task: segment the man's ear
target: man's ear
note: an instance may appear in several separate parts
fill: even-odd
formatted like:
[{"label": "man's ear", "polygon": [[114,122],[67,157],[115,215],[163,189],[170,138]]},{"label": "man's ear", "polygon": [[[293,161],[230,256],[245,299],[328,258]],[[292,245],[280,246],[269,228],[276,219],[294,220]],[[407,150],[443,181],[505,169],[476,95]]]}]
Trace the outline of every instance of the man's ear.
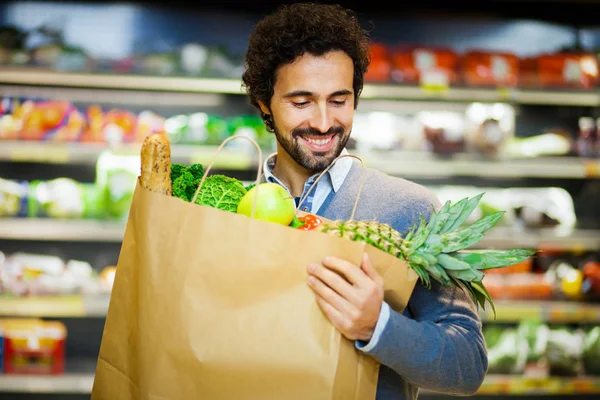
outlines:
[{"label": "man's ear", "polygon": [[270,111],[268,107],[261,101],[259,99],[258,104],[259,106],[261,111],[265,114],[270,115]]}]

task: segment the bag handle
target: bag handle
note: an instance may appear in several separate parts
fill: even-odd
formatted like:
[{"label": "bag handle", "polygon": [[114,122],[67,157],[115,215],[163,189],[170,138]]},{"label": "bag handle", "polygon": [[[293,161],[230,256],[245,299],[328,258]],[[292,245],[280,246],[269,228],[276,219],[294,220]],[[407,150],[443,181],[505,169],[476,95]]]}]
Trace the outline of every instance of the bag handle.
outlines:
[{"label": "bag handle", "polygon": [[198,195],[203,184],[210,171],[213,166],[216,159],[219,154],[223,149],[228,142],[235,139],[242,138],[247,140],[254,145],[257,150],[258,154],[258,163],[256,183],[256,195],[254,196],[252,209],[251,214],[251,218],[254,218],[255,209],[258,197],[258,188],[261,179],[263,162],[262,151],[260,147],[256,141],[251,138],[247,136],[239,135],[235,135],[227,138],[220,144],[215,153],[211,161],[207,166],[205,170],[202,178],[190,203],[195,203]]},{"label": "bag handle", "polygon": [[362,170],[361,178],[357,194],[351,215],[350,220],[354,219],[355,214],[362,190],[363,188],[365,176],[365,169],[363,160],[359,157],[355,155],[351,154],[343,154],[335,158],[332,163],[323,171],[320,174],[303,197],[300,199],[296,212],[297,212],[301,205],[306,199],[310,193],[316,186],[318,182],[329,170],[338,160],[345,157],[349,157],[354,158],[360,161]]}]

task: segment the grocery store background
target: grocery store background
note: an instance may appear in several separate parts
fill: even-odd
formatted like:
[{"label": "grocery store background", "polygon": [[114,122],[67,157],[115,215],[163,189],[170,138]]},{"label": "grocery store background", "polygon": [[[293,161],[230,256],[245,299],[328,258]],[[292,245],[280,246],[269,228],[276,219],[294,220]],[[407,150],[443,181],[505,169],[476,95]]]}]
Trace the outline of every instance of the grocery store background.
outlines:
[{"label": "grocery store background", "polygon": [[[484,281],[498,305],[495,321],[489,309],[481,311],[489,350],[490,370],[477,398],[523,397],[596,398],[600,395],[600,26],[600,1],[517,1],[455,2],[445,7],[424,0],[417,3],[343,2],[357,11],[374,39],[373,62],[357,112],[350,151],[361,156],[367,164],[388,173],[414,180],[433,189],[443,202],[486,191],[476,217],[500,209],[508,212],[482,243],[485,248],[531,247],[541,250],[539,257],[504,270],[489,272]],[[172,140],[174,163],[209,162],[222,139],[235,134],[251,135],[268,152],[275,150],[273,140],[239,88],[247,37],[254,23],[279,2],[221,2],[76,2],[0,2],[0,317],[4,319],[0,399],[88,399],[129,204],[139,169],[139,144],[150,131],[166,130]],[[256,174],[257,156],[251,147],[234,141],[221,153],[214,170],[251,181]],[[28,322],[17,327],[6,318]],[[426,391],[423,398],[444,398]]]}]

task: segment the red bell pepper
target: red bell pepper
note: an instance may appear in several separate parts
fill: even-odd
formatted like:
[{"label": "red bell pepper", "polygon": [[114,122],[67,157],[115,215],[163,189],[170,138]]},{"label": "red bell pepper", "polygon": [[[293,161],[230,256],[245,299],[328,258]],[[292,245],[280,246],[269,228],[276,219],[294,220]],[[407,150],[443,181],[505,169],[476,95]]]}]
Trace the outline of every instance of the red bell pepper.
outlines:
[{"label": "red bell pepper", "polygon": [[323,221],[317,216],[312,214],[308,214],[299,218],[295,216],[290,225],[294,228],[307,231],[313,230],[317,228]]}]

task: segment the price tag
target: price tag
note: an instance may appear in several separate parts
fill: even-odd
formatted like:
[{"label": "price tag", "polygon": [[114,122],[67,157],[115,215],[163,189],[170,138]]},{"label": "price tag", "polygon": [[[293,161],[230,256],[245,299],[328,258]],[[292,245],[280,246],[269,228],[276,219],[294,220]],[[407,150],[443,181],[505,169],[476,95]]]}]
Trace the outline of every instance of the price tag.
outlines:
[{"label": "price tag", "polygon": [[428,94],[433,95],[443,95],[447,93],[449,89],[449,77],[447,72],[442,70],[436,69],[432,69],[424,70],[420,72],[420,85],[423,90]]},{"label": "price tag", "polygon": [[69,296],[49,297],[28,297],[0,298],[0,315],[7,316],[40,317],[81,317],[85,315],[85,309],[82,296]]},{"label": "price tag", "polygon": [[600,161],[594,160],[583,160],[584,168],[584,174],[586,178],[596,178],[600,177]]},{"label": "price tag", "polygon": [[571,388],[574,393],[581,394],[595,394],[600,392],[600,379],[589,379],[585,378],[583,379],[573,379],[571,382]]},{"label": "price tag", "polygon": [[558,389],[557,384],[558,381],[546,378],[539,379],[539,378],[523,378],[519,379],[514,379],[511,389],[511,394],[517,394],[556,393],[557,389]]},{"label": "price tag", "polygon": [[[496,305],[497,312],[496,321],[501,321],[510,322],[523,320],[538,321],[543,321],[542,311],[542,307],[538,306],[528,306],[520,304],[516,305],[503,304],[501,303]],[[489,310],[490,318],[493,318],[493,314]]]},{"label": "price tag", "polygon": [[10,153],[10,160],[14,162],[36,162],[49,163],[64,164],[69,162],[70,157],[68,149],[55,147],[44,148],[44,144],[40,144],[40,147],[30,148],[12,149]]},{"label": "price tag", "polygon": [[253,167],[257,167],[258,161],[255,161],[251,155],[243,152],[229,152],[223,150],[215,157],[216,152],[212,151],[201,150],[191,154],[190,161],[192,164],[197,163],[203,164],[206,169],[209,164],[214,158],[214,163],[211,169],[243,170],[248,169]]},{"label": "price tag", "polygon": [[585,319],[587,314],[585,308],[580,306],[569,306],[565,305],[563,306],[550,306],[548,320],[554,322],[564,322],[581,321]]}]

